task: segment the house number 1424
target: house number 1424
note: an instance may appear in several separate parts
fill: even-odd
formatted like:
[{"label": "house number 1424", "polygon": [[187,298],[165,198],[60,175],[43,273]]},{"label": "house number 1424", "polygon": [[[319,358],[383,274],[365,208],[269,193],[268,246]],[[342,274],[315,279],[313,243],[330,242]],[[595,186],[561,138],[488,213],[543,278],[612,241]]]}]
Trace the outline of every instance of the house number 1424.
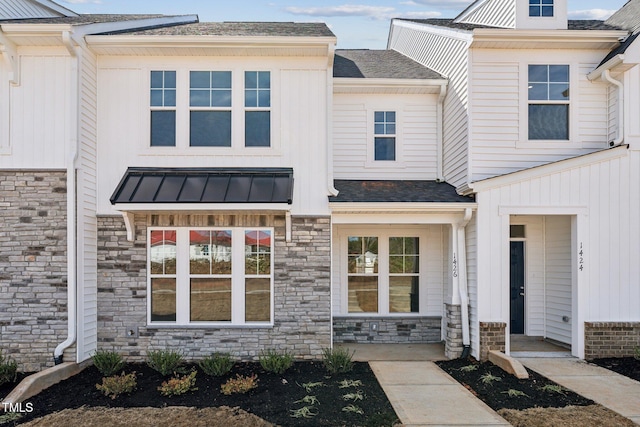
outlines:
[{"label": "house number 1424", "polygon": [[582,271],[584,270],[584,253],[583,244],[581,241],[580,245],[580,249],[578,254],[579,256],[578,260],[579,262],[579,270]]}]

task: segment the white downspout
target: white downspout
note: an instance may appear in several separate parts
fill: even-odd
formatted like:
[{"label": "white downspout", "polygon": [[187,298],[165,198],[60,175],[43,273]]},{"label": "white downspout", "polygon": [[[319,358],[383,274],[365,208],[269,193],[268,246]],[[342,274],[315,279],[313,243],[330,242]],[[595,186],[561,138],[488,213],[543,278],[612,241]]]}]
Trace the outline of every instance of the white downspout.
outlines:
[{"label": "white downspout", "polygon": [[614,141],[610,142],[610,146],[613,147],[620,145],[624,142],[625,133],[624,128],[625,123],[624,118],[624,100],[625,102],[624,93],[624,87],[623,83],[619,81],[612,78],[610,70],[603,70],[602,79],[618,87],[619,91],[619,97],[618,101],[619,107],[618,116],[618,125],[619,129],[617,138]]},{"label": "white downspout", "polygon": [[466,208],[464,217],[461,222],[457,225],[458,229],[457,237],[459,272],[459,292],[461,303],[461,317],[463,341],[463,352],[461,357],[467,357],[470,349],[470,327],[468,309],[469,311],[469,303],[467,278],[466,237],[466,228],[472,217],[472,209]]},{"label": "white downspout", "polygon": [[79,60],[68,30],[62,34],[63,41],[72,58],[71,75],[70,120],[70,149],[67,167],[67,292],[68,303],[67,308],[68,326],[67,339],[58,345],[54,351],[54,361],[56,365],[62,363],[64,350],[71,346],[76,340],[77,302],[76,298],[77,290],[77,257],[76,206],[76,163],[78,156],[78,125],[77,121],[79,104],[79,75]]},{"label": "white downspout", "polygon": [[444,103],[447,93],[447,83],[441,85],[437,106],[437,182],[444,182],[443,164],[444,160],[443,158],[444,146],[443,148],[444,140]]}]

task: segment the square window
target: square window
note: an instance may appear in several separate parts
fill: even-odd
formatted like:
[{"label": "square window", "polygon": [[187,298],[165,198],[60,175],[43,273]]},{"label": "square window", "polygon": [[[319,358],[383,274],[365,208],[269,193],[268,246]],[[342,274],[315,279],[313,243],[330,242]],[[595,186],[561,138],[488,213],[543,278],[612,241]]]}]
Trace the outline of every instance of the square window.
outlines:
[{"label": "square window", "polygon": [[554,17],[554,4],[553,0],[529,0],[529,17]]},{"label": "square window", "polygon": [[190,118],[190,146],[195,147],[231,147],[231,111],[191,111]]}]

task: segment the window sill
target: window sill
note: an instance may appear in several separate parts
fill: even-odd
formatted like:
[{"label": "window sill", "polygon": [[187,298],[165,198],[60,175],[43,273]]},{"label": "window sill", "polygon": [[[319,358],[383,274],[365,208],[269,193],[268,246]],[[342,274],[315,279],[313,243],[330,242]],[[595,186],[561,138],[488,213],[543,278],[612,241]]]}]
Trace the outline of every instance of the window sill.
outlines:
[{"label": "window sill", "polygon": [[442,316],[417,313],[395,313],[389,314],[367,313],[350,313],[346,314],[341,314],[333,315],[333,318],[377,318],[381,319],[400,318],[425,318],[440,319]]},{"label": "window sill", "polygon": [[529,140],[522,142],[516,142],[516,148],[530,149],[541,148],[547,149],[551,148],[565,148],[569,146],[578,148],[582,145],[576,141],[568,140]]},{"label": "window sill", "polygon": [[407,166],[401,161],[396,160],[394,161],[367,161],[364,168],[373,169],[403,169]]},{"label": "window sill", "polygon": [[171,156],[200,157],[213,156],[217,157],[226,156],[232,157],[242,156],[253,157],[258,156],[269,157],[279,157],[283,154],[281,150],[272,147],[268,148],[264,147],[244,147],[240,148],[226,147],[149,147],[140,151],[138,155],[151,157],[158,156]]},{"label": "window sill", "polygon": [[146,329],[181,329],[185,330],[208,329],[273,329],[274,325],[273,323],[245,324],[239,325],[241,324],[216,323],[190,324],[183,325],[179,324],[155,323],[147,322]]}]

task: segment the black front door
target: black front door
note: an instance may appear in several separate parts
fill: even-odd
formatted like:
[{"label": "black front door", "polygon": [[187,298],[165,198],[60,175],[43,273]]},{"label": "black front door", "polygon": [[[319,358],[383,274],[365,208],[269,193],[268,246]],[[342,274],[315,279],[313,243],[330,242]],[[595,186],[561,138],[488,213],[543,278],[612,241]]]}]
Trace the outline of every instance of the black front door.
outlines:
[{"label": "black front door", "polygon": [[511,319],[510,328],[510,334],[524,334],[525,292],[525,270],[524,241],[512,241],[510,244],[510,316]]}]

